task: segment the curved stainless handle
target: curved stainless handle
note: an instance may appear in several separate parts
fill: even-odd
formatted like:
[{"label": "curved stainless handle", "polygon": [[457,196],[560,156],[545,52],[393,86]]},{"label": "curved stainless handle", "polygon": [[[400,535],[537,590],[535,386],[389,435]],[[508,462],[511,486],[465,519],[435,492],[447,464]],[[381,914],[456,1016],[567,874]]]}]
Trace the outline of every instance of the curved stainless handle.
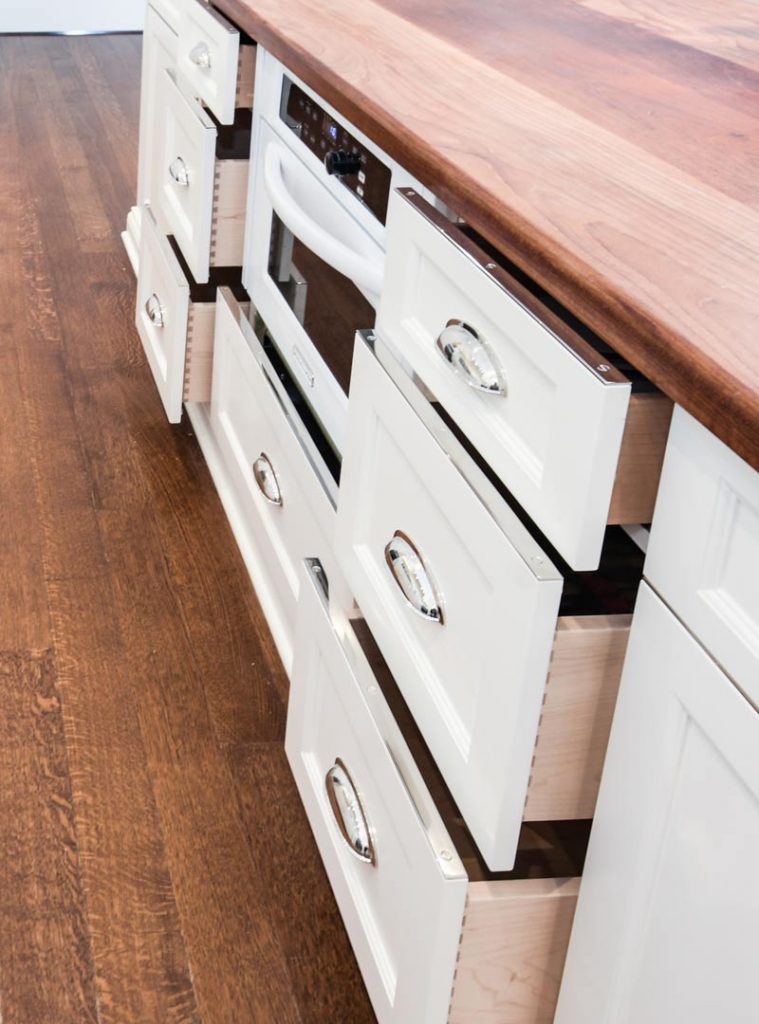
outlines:
[{"label": "curved stainless handle", "polygon": [[196,44],[191,50],[189,54],[189,59],[198,67],[204,69],[211,69],[211,53],[209,48],[206,43],[201,41]]},{"label": "curved stainless handle", "polygon": [[451,319],[436,340],[436,349],[452,370],[464,380],[470,387],[490,395],[505,396],[507,390],[502,370],[495,356],[475,329],[460,320]]},{"label": "curved stainless handle", "polygon": [[326,773],[325,784],[328,797],[338,828],[346,843],[354,855],[364,862],[372,865],[376,865],[376,854],[366,817],[357,792],[347,768],[340,758],[336,758],[335,763]]},{"label": "curved stainless handle", "polygon": [[164,308],[155,292],[145,301],[145,309],[148,317],[155,327],[163,328],[165,322],[164,315]]},{"label": "curved stainless handle", "polygon": [[283,502],[281,489],[271,461],[265,453],[261,452],[252,467],[255,480],[265,499],[272,504],[282,507]]},{"label": "curved stainless handle", "polygon": [[401,531],[396,531],[384,549],[386,562],[395,581],[409,605],[420,615],[429,620],[444,624],[443,608],[434,584],[418,550],[409,537]]},{"label": "curved stainless handle", "polygon": [[169,173],[173,180],[179,185],[185,187],[189,186],[189,175],[184,160],[178,155],[172,162],[169,167]]}]

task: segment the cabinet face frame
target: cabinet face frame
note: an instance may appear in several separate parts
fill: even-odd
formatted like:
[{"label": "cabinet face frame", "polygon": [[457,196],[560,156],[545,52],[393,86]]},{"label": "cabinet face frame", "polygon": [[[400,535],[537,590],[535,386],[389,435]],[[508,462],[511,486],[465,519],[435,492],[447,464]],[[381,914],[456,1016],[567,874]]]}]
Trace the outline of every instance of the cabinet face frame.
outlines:
[{"label": "cabinet face frame", "polygon": [[152,6],[148,4],[143,39],[139,134],[137,203],[138,209],[150,202],[151,180],[151,169],[156,158],[153,126],[156,119],[157,92],[164,70],[176,67],[177,36],[175,32]]},{"label": "cabinet face frame", "polygon": [[[560,1024],[634,1024],[656,1020],[687,1020],[694,1024],[709,1024],[717,1019],[750,1024],[756,1014],[756,921],[759,917],[759,883],[755,869],[759,855],[759,714],[648,586],[643,583],[637,605],[555,1021]],[[737,821],[731,814],[737,805],[743,810]]]}]

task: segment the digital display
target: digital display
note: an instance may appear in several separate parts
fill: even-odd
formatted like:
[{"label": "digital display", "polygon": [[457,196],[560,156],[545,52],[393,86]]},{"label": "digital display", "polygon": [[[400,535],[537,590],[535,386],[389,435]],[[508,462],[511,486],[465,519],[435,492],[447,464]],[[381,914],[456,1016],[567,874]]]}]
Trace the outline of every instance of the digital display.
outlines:
[{"label": "digital display", "polygon": [[336,124],[328,124],[328,132],[332,140],[336,142],[338,135],[338,130]]}]

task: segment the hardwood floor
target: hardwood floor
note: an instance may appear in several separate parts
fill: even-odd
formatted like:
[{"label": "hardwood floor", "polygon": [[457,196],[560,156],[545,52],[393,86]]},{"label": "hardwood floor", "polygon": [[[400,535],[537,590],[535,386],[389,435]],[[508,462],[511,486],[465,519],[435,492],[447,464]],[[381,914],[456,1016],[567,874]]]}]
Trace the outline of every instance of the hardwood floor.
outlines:
[{"label": "hardwood floor", "polygon": [[0,1017],[4,1024],[190,1024],[371,1024],[370,1006],[283,754],[286,678],[190,427],[168,427],[133,328],[134,279],[118,236],[135,196],[140,37],[86,37],[2,37],[0,184],[0,481],[3,514],[0,535]]}]

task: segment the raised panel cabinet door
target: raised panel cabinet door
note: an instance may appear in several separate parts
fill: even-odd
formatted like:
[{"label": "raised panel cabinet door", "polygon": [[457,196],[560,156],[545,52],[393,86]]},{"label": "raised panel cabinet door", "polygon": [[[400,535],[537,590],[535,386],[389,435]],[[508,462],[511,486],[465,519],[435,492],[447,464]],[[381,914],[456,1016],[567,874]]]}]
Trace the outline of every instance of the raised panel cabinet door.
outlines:
[{"label": "raised panel cabinet door", "polygon": [[561,1024],[755,1024],[759,1000],[759,713],[646,584],[642,586],[634,622],[555,1020]]}]

